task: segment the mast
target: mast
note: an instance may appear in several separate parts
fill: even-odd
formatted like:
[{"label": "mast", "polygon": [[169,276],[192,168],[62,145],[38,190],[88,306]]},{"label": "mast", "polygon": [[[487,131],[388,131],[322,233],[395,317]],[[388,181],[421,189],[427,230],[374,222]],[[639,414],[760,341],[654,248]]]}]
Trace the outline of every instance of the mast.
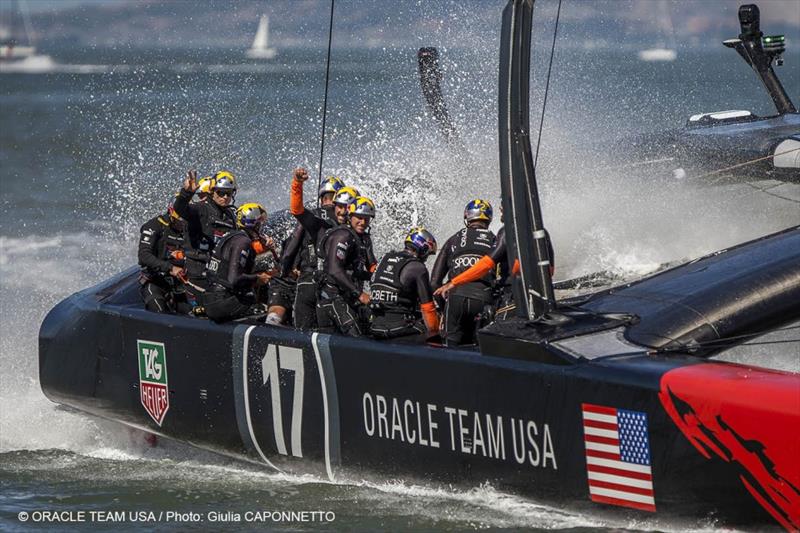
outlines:
[{"label": "mast", "polygon": [[519,260],[520,274],[513,277],[513,290],[518,314],[532,321],[541,319],[556,308],[552,279],[550,273],[551,260],[547,235],[543,224],[530,143],[529,116],[529,93],[531,26],[534,0],[510,0],[504,11],[501,38],[499,88],[499,150],[502,198],[509,266]]}]

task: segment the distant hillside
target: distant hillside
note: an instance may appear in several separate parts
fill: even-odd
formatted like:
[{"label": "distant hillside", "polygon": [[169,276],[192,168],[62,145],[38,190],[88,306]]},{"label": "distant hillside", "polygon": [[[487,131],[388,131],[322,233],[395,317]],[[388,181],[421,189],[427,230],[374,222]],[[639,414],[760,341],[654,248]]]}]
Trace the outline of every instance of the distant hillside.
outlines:
[{"label": "distant hillside", "polygon": [[[271,2],[256,0],[119,0],[78,6],[67,4],[65,9],[33,13],[32,22],[42,46],[124,46],[154,48],[246,48],[253,38],[259,17],[263,12],[271,16],[271,41],[278,47],[321,47],[326,46],[330,4],[322,0],[282,0]],[[376,47],[420,43],[426,35],[434,35],[433,43],[442,46],[462,46],[496,36],[504,1],[466,0],[455,2],[432,1],[340,0],[335,3],[334,46]],[[604,46],[623,41],[627,43],[653,43],[674,29],[675,34],[694,45],[718,42],[739,34],[735,11],[741,2],[734,0],[709,0],[669,4],[667,17],[656,15],[653,8],[657,0],[570,0],[563,3],[560,34],[567,37],[563,45],[582,45],[574,41],[586,41]],[[797,0],[761,1],[763,28],[770,33],[785,33],[790,42],[800,43],[800,8]],[[539,0],[536,5],[536,21],[544,32],[551,32],[556,2],[552,0]]]}]

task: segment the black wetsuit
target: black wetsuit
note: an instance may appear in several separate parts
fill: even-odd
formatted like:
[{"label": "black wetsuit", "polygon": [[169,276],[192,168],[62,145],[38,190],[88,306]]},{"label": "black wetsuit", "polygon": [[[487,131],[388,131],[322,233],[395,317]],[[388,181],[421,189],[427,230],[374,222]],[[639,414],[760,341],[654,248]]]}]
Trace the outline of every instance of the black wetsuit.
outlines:
[{"label": "black wetsuit", "polygon": [[210,198],[202,202],[191,203],[193,193],[181,189],[174,203],[174,209],[187,223],[188,244],[185,248],[187,275],[190,282],[201,287],[205,287],[205,269],[216,243],[229,232],[236,229],[236,215],[234,206],[220,207]]},{"label": "black wetsuit", "polygon": [[206,315],[211,319],[217,322],[232,320],[248,315],[255,300],[252,291],[258,276],[252,273],[256,254],[252,247],[252,240],[245,231],[238,230],[229,233],[219,241],[213,251],[206,271],[207,289],[203,298]]},{"label": "black wetsuit", "polygon": [[304,330],[314,329],[318,326],[317,317],[317,301],[319,289],[319,262],[317,252],[317,247],[327,230],[337,225],[333,206],[306,210],[299,215],[295,215],[299,222],[288,242],[283,254],[281,264],[281,277],[285,278],[295,267],[300,271],[295,292],[293,306],[293,321],[296,328]]},{"label": "black wetsuit", "polygon": [[147,310],[158,312],[188,312],[192,309],[186,302],[181,283],[169,274],[172,266],[182,266],[182,261],[174,257],[174,253],[182,251],[184,244],[184,222],[170,222],[169,214],[154,217],[141,226],[138,250],[138,261],[142,269],[140,277],[140,291]]},{"label": "black wetsuit", "polygon": [[361,336],[365,331],[365,320],[360,312],[358,298],[362,291],[363,281],[370,279],[369,266],[371,265],[370,258],[374,256],[368,235],[360,235],[348,225],[342,225],[329,230],[324,234],[320,243],[320,249],[323,253],[323,268],[317,307],[318,328],[320,332],[337,332],[352,336]]},{"label": "black wetsuit", "polygon": [[384,339],[421,334],[427,330],[419,308],[420,304],[432,302],[433,296],[428,271],[424,264],[411,251],[389,252],[383,257],[372,277],[370,288],[373,316],[371,324],[371,333],[375,338]]},{"label": "black wetsuit", "polygon": [[[473,344],[477,341],[475,334],[478,324],[478,317],[484,312],[484,307],[491,304],[493,300],[493,291],[494,275],[490,273],[480,280],[459,286],[451,290],[444,308],[444,325],[445,341],[446,345]],[[495,246],[495,234],[489,230],[478,227],[466,227],[449,238],[445,244],[433,267],[431,279],[434,288],[441,286],[445,276],[451,279],[465,271],[476,263],[482,256],[490,254]]]}]

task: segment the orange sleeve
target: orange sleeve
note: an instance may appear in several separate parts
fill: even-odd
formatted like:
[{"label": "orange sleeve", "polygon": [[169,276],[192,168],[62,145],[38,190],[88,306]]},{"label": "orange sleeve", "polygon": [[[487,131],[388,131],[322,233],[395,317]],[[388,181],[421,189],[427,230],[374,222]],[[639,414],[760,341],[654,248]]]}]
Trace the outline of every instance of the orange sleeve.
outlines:
[{"label": "orange sleeve", "polygon": [[434,302],[429,302],[420,305],[422,313],[426,326],[430,332],[438,332],[439,328],[439,319]]},{"label": "orange sleeve", "polygon": [[512,275],[518,275],[520,272],[520,266],[519,259],[515,259],[514,263],[512,267]]},{"label": "orange sleeve", "polygon": [[374,273],[377,268],[378,264],[376,263],[374,263],[368,267],[370,268],[368,269],[370,273]]},{"label": "orange sleeve", "polygon": [[293,215],[301,215],[305,210],[303,203],[303,182],[293,179],[291,184],[290,205],[290,213]]},{"label": "orange sleeve", "polygon": [[464,272],[460,274],[451,280],[454,286],[457,286],[476,281],[488,274],[496,265],[494,260],[489,255],[484,255],[479,259],[477,263]]}]

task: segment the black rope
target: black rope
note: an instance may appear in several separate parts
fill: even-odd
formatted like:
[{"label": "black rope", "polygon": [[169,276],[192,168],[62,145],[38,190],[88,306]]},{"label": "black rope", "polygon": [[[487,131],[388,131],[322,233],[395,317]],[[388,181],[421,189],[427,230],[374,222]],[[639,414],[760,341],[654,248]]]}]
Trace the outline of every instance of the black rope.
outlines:
[{"label": "black rope", "polygon": [[545,91],[538,135],[534,163],[534,170],[536,169],[538,161],[539,150],[541,141],[543,124],[545,117],[545,113],[549,90],[549,85],[556,41],[559,23],[562,0],[559,0],[555,22],[555,24],[548,69],[547,73]]},{"label": "black rope", "polygon": [[[330,18],[329,27],[329,35],[326,66],[325,87],[323,105],[323,110],[321,134],[321,142],[319,166],[317,192],[321,185],[321,181],[323,166],[325,139],[328,93],[329,83],[330,63],[332,43],[332,34],[334,15],[334,8],[335,0],[331,0]],[[317,194],[317,206],[319,206],[320,199]]]}]

